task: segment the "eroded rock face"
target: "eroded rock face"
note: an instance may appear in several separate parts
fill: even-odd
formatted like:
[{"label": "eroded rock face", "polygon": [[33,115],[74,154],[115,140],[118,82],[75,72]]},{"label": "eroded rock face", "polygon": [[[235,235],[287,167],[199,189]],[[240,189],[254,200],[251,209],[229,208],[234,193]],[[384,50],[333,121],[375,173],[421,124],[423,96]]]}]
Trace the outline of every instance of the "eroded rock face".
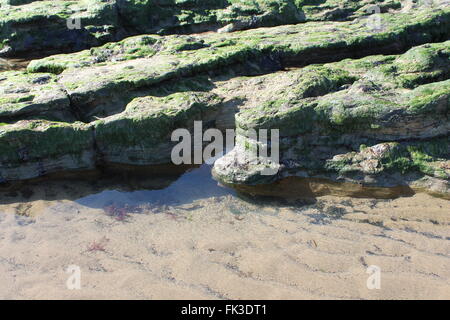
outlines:
[{"label": "eroded rock face", "polygon": [[301,22],[305,20],[301,11],[292,1],[270,0],[245,1],[229,0],[122,0],[36,1],[14,0],[1,0],[0,5],[0,54],[11,55],[18,53],[29,54],[29,51],[56,50],[75,51],[102,44],[109,41],[116,41],[128,36],[145,33],[156,33],[163,34],[214,31],[218,30],[229,31]]},{"label": "eroded rock face", "polygon": [[203,121],[207,122],[213,120],[222,102],[222,98],[214,94],[197,92],[180,92],[163,97],[147,96],[133,99],[127,106],[124,112],[93,123],[95,129],[98,152],[103,161],[110,163],[129,164],[135,165],[166,164],[171,163],[171,152],[176,143],[171,141],[171,133],[178,128],[185,128],[192,131],[193,121]]},{"label": "eroded rock face", "polygon": [[159,85],[164,82],[176,83],[176,79],[208,74],[222,74],[233,70],[236,74],[251,75],[277,71],[287,67],[299,66],[336,60],[350,56],[363,56],[369,54],[396,52],[430,41],[440,41],[449,37],[450,27],[448,10],[421,10],[403,14],[384,14],[385,29],[374,36],[364,21],[336,23],[311,23],[250,30],[226,34],[215,33],[195,36],[139,36],[116,43],[70,55],[60,55],[33,61],[28,68],[28,72],[49,72],[60,74],[59,82],[67,91],[73,103],[83,111],[83,121],[92,121],[94,116],[107,116],[112,114],[108,110],[98,113],[96,108],[101,104],[107,104],[109,110],[124,110],[129,98],[121,102],[125,93]]},{"label": "eroded rock face", "polygon": [[40,52],[48,50],[80,50],[92,45],[96,45],[115,40],[120,33],[118,15],[115,6],[115,1],[87,0],[75,1],[9,1],[1,0],[0,5],[0,53],[4,56],[11,56],[19,53],[32,56]]},{"label": "eroded rock face", "polygon": [[367,0],[361,1],[313,0],[167,0],[81,0],[77,1],[63,0],[0,0],[0,55],[13,55],[18,53],[29,55],[37,52],[62,50],[72,52],[103,44],[110,41],[117,41],[129,36],[146,33],[161,34],[183,34],[210,31],[226,32],[298,23],[308,21],[348,21],[374,14],[392,11],[413,10],[417,6],[425,6],[429,9],[439,8],[445,0],[406,2],[402,7],[402,2],[397,0]]},{"label": "eroded rock face", "polygon": [[[236,115],[236,124],[238,131],[237,148],[215,163],[214,172],[216,178],[228,185],[247,185],[244,190],[251,191],[250,185],[255,186],[255,193],[262,189],[259,185],[271,184],[289,177],[327,179],[333,182],[344,182],[355,183],[369,187],[388,187],[407,186],[418,189],[425,189],[448,196],[450,172],[449,116],[450,106],[450,41],[440,43],[428,44],[416,47],[399,56],[373,56],[357,60],[349,60],[317,66],[310,66],[287,73],[270,74],[259,79],[249,78],[236,79],[247,92],[237,92],[241,95],[253,92],[248,100],[251,105]],[[245,134],[251,129],[280,129],[280,165],[276,175],[261,175],[262,166],[252,159],[248,146],[257,143]],[[285,87],[279,83],[289,83]]]},{"label": "eroded rock face", "polygon": [[0,124],[0,147],[1,153],[0,158],[1,164],[0,175],[2,182],[29,179],[56,172],[75,170],[92,170],[95,166],[94,138],[92,129],[88,125],[81,123],[73,123],[71,124],[38,120],[31,121],[23,120],[10,125]]},{"label": "eroded rock face", "polygon": [[[192,129],[194,121],[204,121],[204,128],[237,129],[236,149],[215,163],[214,175],[221,182],[248,192],[265,194],[285,192],[286,185],[299,185],[290,189],[300,197],[311,180],[316,183],[310,194],[319,195],[337,189],[330,185],[346,182],[353,195],[366,195],[352,186],[363,186],[380,195],[390,187],[407,193],[411,188],[430,191],[440,195],[449,195],[449,147],[450,41],[450,5],[417,7],[413,10],[404,10],[398,1],[223,1],[213,4],[209,1],[105,1],[82,12],[86,16],[93,10],[116,17],[108,34],[95,44],[120,39],[124,34],[151,32],[161,33],[134,36],[75,53],[54,55],[30,62],[26,71],[0,71],[0,137],[1,155],[0,178],[1,182],[27,179],[61,171],[90,169],[110,164],[153,165],[169,164],[173,144],[170,133],[179,128]],[[280,163],[246,161],[245,155],[255,142],[247,134],[249,129],[280,129]],[[51,6],[51,10],[77,10],[93,0],[69,3],[38,1],[18,5],[7,15],[0,13],[0,24],[32,6]],[[374,31],[366,16],[374,2],[382,8],[380,28]],[[191,32],[199,26],[212,26],[219,32],[187,35],[163,35],[167,33]],[[262,175],[261,171],[268,168],[275,170],[276,175]],[[60,27],[45,25],[50,35]],[[27,43],[16,33],[18,47]],[[169,19],[174,10],[179,14],[177,21]],[[130,17],[125,26],[123,11]],[[120,37],[115,32],[121,28],[125,30]],[[33,24],[24,23],[34,32]]]},{"label": "eroded rock face", "polygon": [[1,107],[0,112],[0,117],[3,121],[14,122],[26,118],[44,119],[48,118],[54,120],[70,122],[75,121],[75,117],[71,112],[69,97],[66,93],[64,87],[57,82],[55,75],[46,73],[35,73],[29,74],[16,71],[4,72],[0,74],[0,91],[2,94],[0,100]]}]

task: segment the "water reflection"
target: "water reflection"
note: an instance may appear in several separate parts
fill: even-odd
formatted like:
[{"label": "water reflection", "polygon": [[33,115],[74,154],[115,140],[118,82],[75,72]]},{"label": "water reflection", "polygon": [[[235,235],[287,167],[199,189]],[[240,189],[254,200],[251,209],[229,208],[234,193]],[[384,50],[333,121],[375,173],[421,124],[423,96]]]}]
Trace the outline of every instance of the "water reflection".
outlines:
[{"label": "water reflection", "polygon": [[211,166],[205,164],[198,168],[192,169],[185,173],[177,180],[164,189],[158,190],[119,191],[117,190],[107,190],[81,198],[74,202],[92,208],[102,208],[113,205],[120,207],[127,205],[131,205],[135,206],[145,204],[172,205],[178,205],[187,204],[197,200],[228,195],[236,195],[234,190],[217,185],[219,184],[211,177]]}]

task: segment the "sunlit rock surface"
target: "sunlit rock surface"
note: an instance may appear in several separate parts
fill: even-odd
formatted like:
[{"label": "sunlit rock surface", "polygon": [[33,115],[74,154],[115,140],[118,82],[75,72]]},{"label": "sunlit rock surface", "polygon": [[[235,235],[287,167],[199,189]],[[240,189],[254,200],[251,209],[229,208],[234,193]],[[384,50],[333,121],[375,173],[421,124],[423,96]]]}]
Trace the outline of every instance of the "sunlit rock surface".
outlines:
[{"label": "sunlit rock surface", "polygon": [[[408,8],[397,1],[178,1],[85,1],[2,1],[0,11],[0,50],[6,57],[32,50],[61,52],[88,49],[73,53],[52,55],[31,61],[26,70],[9,71],[6,59],[0,73],[0,182],[35,178],[57,172],[92,169],[109,164],[154,165],[169,164],[172,147],[171,134],[177,128],[192,129],[194,121],[204,121],[204,128],[237,129],[237,147],[216,163],[213,172],[219,181],[247,192],[267,194],[288,193],[301,196],[311,181],[319,182],[320,188],[309,188],[311,195],[336,193],[339,187],[329,187],[337,183],[354,195],[383,194],[390,196],[421,190],[448,198],[450,169],[449,152],[450,41],[450,7],[446,1]],[[245,162],[245,154],[254,142],[247,134],[248,129],[280,129],[280,164]],[[80,16],[81,29],[67,29],[67,19]],[[379,23],[374,30],[372,5],[379,4]],[[275,175],[261,175],[266,166],[275,169]]]}]

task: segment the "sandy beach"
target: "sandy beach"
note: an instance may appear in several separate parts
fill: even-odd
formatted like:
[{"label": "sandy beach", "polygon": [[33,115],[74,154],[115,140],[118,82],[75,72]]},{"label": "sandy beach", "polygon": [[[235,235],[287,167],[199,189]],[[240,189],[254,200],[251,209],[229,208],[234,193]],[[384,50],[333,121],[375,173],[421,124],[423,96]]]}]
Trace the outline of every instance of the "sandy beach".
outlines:
[{"label": "sandy beach", "polygon": [[[217,185],[209,176],[209,171],[201,168],[188,173],[163,190],[125,192],[106,190],[79,197],[87,187],[73,184],[68,188],[57,182],[49,182],[34,189],[30,187],[26,195],[20,192],[3,194],[0,213],[0,299],[7,299],[450,299],[450,206],[448,201],[422,194],[393,200],[359,199],[327,196],[308,201],[286,201],[271,199],[247,199]],[[81,271],[80,289],[69,290],[67,268],[74,265]],[[368,289],[368,266],[377,266],[380,270],[380,289]],[[201,187],[193,188],[199,181],[203,181]]]},{"label": "sandy beach", "polygon": [[[77,0],[0,0],[0,300],[202,300],[232,300],[212,304],[237,307],[241,300],[450,300],[450,1],[370,0]],[[226,315],[270,316],[262,302],[231,312],[199,306],[190,311],[191,302],[169,302],[175,317]]]}]

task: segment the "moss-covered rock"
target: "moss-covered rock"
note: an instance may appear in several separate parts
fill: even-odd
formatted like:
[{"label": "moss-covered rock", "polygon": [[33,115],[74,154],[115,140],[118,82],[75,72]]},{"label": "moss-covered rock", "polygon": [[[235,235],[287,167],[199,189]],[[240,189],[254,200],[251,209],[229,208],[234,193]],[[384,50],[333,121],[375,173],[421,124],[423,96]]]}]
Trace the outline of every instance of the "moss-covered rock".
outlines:
[{"label": "moss-covered rock", "polygon": [[[92,112],[100,102],[122,100],[116,95],[128,92],[189,76],[235,70],[245,74],[271,72],[292,66],[301,66],[316,62],[320,62],[361,55],[399,51],[417,44],[445,39],[450,35],[450,9],[443,10],[421,10],[403,14],[383,14],[387,29],[374,35],[363,22],[325,23],[316,22],[299,25],[250,30],[226,34],[208,34],[200,36],[147,36],[128,39],[117,44],[109,44],[99,48],[74,54],[55,56],[32,62],[28,71],[53,72],[60,73],[59,82],[65,87],[73,102],[86,114],[85,121],[92,120]],[[314,94],[314,88],[310,87],[311,92],[305,94]],[[102,117],[110,114],[97,115]],[[122,103],[122,109],[127,105]]]},{"label": "moss-covered rock", "polygon": [[93,48],[76,53],[68,54],[53,55],[43,59],[35,60],[31,61],[26,70],[31,73],[42,72],[47,72],[55,74],[59,74],[69,68],[79,68],[88,67],[96,65],[104,65],[107,63],[124,61],[152,57],[160,50],[156,44],[162,37],[155,35],[145,35],[143,36],[130,37],[118,42],[112,42],[102,46]]},{"label": "moss-covered rock", "polygon": [[0,123],[0,176],[1,182],[29,179],[60,171],[81,170],[89,170],[95,167],[94,139],[93,132],[89,125],[78,123],[69,124],[60,122],[52,122],[40,120],[23,120],[13,124]]},{"label": "moss-covered rock", "polygon": [[30,118],[64,121],[70,122],[76,120],[70,107],[70,103],[69,98],[62,86],[57,83],[56,78],[53,74],[41,73],[28,74],[21,72],[10,71],[0,73],[0,122],[12,122],[23,119],[32,119]]},{"label": "moss-covered rock", "polygon": [[[141,165],[169,163],[172,149],[171,132],[182,127],[191,130],[195,120],[202,120],[205,128],[237,128],[237,146],[231,153],[216,162],[214,173],[219,180],[230,185],[258,188],[294,177],[364,185],[371,188],[422,188],[448,194],[448,147],[450,82],[449,61],[450,35],[450,10],[448,6],[391,12],[400,8],[394,1],[344,1],[346,14],[342,16],[308,18],[315,21],[299,24],[230,32],[236,29],[291,22],[286,15],[296,18],[308,6],[337,6],[339,1],[295,1],[298,10],[288,11],[294,3],[283,1],[228,1],[224,4],[204,1],[120,1],[115,9],[121,24],[120,10],[130,9],[136,15],[125,27],[127,33],[140,32],[156,26],[145,20],[152,8],[160,13],[157,22],[159,35],[141,35],[71,54],[60,54],[31,62],[26,72],[0,72],[0,131],[0,146],[6,150],[1,173],[4,180],[24,179],[55,171],[67,169],[83,169],[105,164],[126,164]],[[248,133],[249,129],[280,129],[280,162],[246,160],[255,142]],[[363,8],[375,2],[385,5],[380,30],[370,29]],[[190,35],[161,35],[168,32],[182,32],[210,24],[227,27],[220,32]],[[166,20],[165,13],[178,8],[186,20]],[[41,141],[58,141],[53,148]],[[67,139],[76,141],[71,145],[63,146]],[[265,175],[268,169],[276,171],[275,175]],[[285,17],[286,21],[277,22],[276,17]],[[42,150],[33,151],[42,142]],[[42,171],[42,163],[50,163]],[[331,22],[324,20],[349,20]]]},{"label": "moss-covered rock", "polygon": [[78,1],[64,0],[58,1],[0,0],[0,54],[6,55],[47,50],[60,51],[75,51],[99,45],[109,41],[117,41],[125,37],[145,33],[161,34],[190,33],[208,31],[227,32],[289,24],[295,24],[307,21],[347,21],[361,18],[365,24],[371,23],[366,16],[393,11],[410,13],[425,8],[430,10],[444,7],[449,4],[445,0],[425,1],[415,1],[412,6],[405,6],[406,1],[392,0],[366,0],[362,1],[346,0],[322,0],[318,1],[288,0],[145,0],[82,0]]},{"label": "moss-covered rock", "polygon": [[0,6],[0,53],[9,55],[34,51],[54,50],[59,51],[75,51],[99,45],[109,41],[116,41],[128,36],[144,33],[158,33],[162,34],[198,32],[218,29],[225,26],[231,31],[235,30],[302,22],[304,17],[292,1],[270,0],[245,1],[241,0],[211,0],[207,1],[191,0],[109,0],[51,1],[1,1]]},{"label": "moss-covered rock", "polygon": [[130,17],[124,21],[125,28],[135,30],[140,33],[157,33],[162,34],[199,32],[218,29],[224,27],[221,31],[233,31],[268,26],[274,26],[284,24],[294,24],[304,21],[304,17],[291,0],[286,1],[276,0],[164,0],[155,1],[151,0],[138,1],[129,0],[117,0],[117,7],[123,17]]},{"label": "moss-covered rock", "polygon": [[[284,88],[285,92],[266,90],[261,92],[259,105],[254,108],[247,108],[237,115],[237,127],[243,130],[280,128],[282,137],[308,133],[329,134],[359,134],[380,139],[395,140],[407,138],[425,138],[448,133],[447,117],[449,110],[448,98],[450,93],[449,70],[450,56],[446,54],[450,47],[450,41],[441,43],[429,44],[414,48],[399,56],[374,56],[357,60],[346,60],[336,63],[307,67],[294,71],[289,75],[268,76],[262,79],[268,83],[267,87],[271,87],[273,83],[289,81],[289,85]],[[409,69],[405,69],[405,62],[424,50],[427,52],[428,64],[425,68],[411,60]],[[411,74],[420,81],[406,83],[402,80]]]},{"label": "moss-covered rock", "polygon": [[383,13],[394,10],[399,11],[402,7],[402,1],[396,0],[373,0],[351,1],[329,0],[296,0],[296,4],[304,13],[307,21],[338,21],[349,20],[378,13]]},{"label": "moss-covered rock", "polygon": [[116,39],[119,31],[118,15],[115,6],[115,1],[85,0],[78,1],[34,1],[18,6],[4,5],[0,6],[0,52],[5,55],[11,55],[19,53],[34,53],[49,50],[80,50],[90,46],[97,45]]},{"label": "moss-covered rock", "polygon": [[162,97],[147,96],[134,99],[127,106],[124,112],[93,123],[95,127],[97,145],[99,156],[103,162],[139,165],[164,164],[171,163],[171,151],[176,142],[171,142],[171,135],[174,130],[184,128],[192,131],[194,121],[202,121],[206,123],[214,120],[214,115],[219,109],[222,99],[213,93],[187,92],[181,92]]},{"label": "moss-covered rock", "polygon": [[[297,177],[363,184],[368,187],[390,187],[407,186],[448,195],[450,175],[450,147],[448,134],[450,127],[450,76],[448,72],[450,41],[416,47],[399,56],[373,56],[357,60],[346,60],[335,63],[311,66],[285,73],[273,74],[256,78],[244,78],[232,80],[241,84],[225,85],[247,89],[233,92],[245,101],[241,111],[235,116],[238,136],[236,149],[215,163],[214,172],[216,178],[227,185],[244,186],[248,192],[261,190],[257,185],[272,184],[288,177]],[[262,175],[263,166],[252,158],[248,146],[257,144],[248,134],[253,129],[278,129],[280,133],[280,165],[275,175]],[[412,74],[418,81],[404,83],[403,78]]]}]

